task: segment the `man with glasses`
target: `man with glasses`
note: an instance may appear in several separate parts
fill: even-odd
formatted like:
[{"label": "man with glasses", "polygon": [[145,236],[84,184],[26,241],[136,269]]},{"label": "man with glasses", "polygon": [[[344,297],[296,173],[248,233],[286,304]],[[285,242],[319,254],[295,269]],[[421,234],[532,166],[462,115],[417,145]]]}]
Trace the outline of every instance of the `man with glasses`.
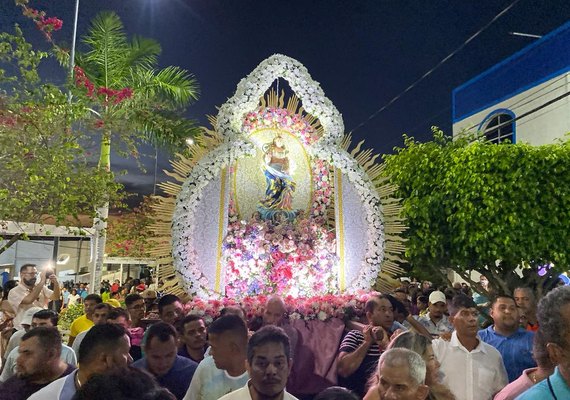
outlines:
[{"label": "man with glasses", "polygon": [[479,314],[474,301],[469,297],[462,294],[455,296],[449,308],[450,316],[449,320],[455,328],[450,341],[436,339],[432,341],[433,350],[437,359],[441,365],[440,369],[445,375],[442,383],[448,386],[457,399],[468,400],[491,400],[495,394],[504,388],[508,382],[507,375],[501,355],[495,348],[481,340],[478,336],[478,320]]},{"label": "man with glasses", "polygon": [[128,330],[131,340],[131,346],[130,353],[132,358],[136,361],[142,358],[142,351],[141,346],[143,339],[145,328],[141,322],[144,318],[145,314],[145,304],[144,300],[140,294],[128,294],[125,299],[125,303],[130,319],[130,326]]},{"label": "man with glasses", "polygon": [[[43,271],[39,276],[38,282],[38,272],[36,264],[23,264],[20,269],[20,283],[10,291],[8,297],[8,302],[12,307],[16,314],[14,321],[14,328],[18,330],[23,329],[21,322],[25,312],[32,307],[40,307],[46,310],[49,302],[53,300],[58,300],[60,296],[60,287],[56,277],[51,270]],[[48,280],[53,284],[53,291],[45,285]]]}]

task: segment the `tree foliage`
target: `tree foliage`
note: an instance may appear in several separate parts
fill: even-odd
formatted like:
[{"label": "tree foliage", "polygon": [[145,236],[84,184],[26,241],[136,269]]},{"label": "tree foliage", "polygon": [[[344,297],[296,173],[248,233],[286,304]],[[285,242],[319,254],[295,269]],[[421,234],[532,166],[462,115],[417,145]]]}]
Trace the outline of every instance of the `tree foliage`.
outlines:
[{"label": "tree foliage", "polygon": [[551,274],[566,270],[569,262],[568,246],[570,235],[567,225],[570,215],[570,146],[568,142],[534,147],[527,144],[496,144],[480,141],[471,141],[467,138],[453,140],[434,127],[434,140],[427,143],[420,143],[409,137],[405,137],[405,146],[392,155],[385,156],[386,169],[399,188],[399,194],[403,199],[403,210],[409,224],[407,255],[412,273],[424,277],[444,274],[446,268],[451,268],[467,280],[470,271],[474,270],[486,275],[495,290],[508,293],[521,281],[518,275],[512,272],[520,265],[527,284],[535,284],[539,292],[550,275],[539,277],[536,272],[539,266],[554,262]]},{"label": "tree foliage", "polygon": [[48,57],[46,53],[34,50],[24,37],[17,25],[13,34],[5,32],[0,34],[0,83],[5,90],[0,93],[0,171],[0,220],[41,223],[48,217],[59,225],[77,224],[79,214],[94,215],[94,207],[104,199],[108,193],[114,199],[120,186],[116,184],[112,174],[98,169],[89,163],[88,156],[81,144],[88,139],[78,122],[85,117],[87,110],[81,105],[68,103],[65,93],[55,86],[42,82],[37,70],[42,60]]},{"label": "tree foliage", "polygon": [[145,196],[140,205],[127,212],[120,211],[118,215],[110,219],[108,223],[107,231],[106,254],[115,257],[122,257],[145,258],[149,257],[155,242],[150,239],[151,237],[149,230],[150,225],[154,222],[152,205],[154,204],[154,200],[149,196]]}]

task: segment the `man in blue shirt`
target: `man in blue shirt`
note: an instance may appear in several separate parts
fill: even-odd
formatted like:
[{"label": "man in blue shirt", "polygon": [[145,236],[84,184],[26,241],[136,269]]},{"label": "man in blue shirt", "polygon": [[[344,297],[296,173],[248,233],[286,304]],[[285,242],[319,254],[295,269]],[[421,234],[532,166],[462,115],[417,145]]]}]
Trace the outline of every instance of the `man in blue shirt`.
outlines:
[{"label": "man in blue shirt", "polygon": [[501,353],[506,370],[507,370],[509,382],[516,380],[522,373],[524,369],[536,367],[536,363],[532,357],[533,341],[534,333],[519,327],[519,312],[514,299],[510,296],[504,295],[499,295],[495,299],[491,307],[490,316],[493,318],[494,324],[483,330],[478,331],[479,337],[485,342],[493,346]]},{"label": "man in blue shirt", "polygon": [[190,359],[177,355],[178,345],[178,339],[176,329],[171,325],[164,322],[160,322],[150,326],[147,331],[145,344],[143,345],[145,357],[133,363],[131,366],[146,370],[155,376],[158,383],[163,387],[167,389],[174,394],[176,398],[180,400],[184,398],[198,364]]},{"label": "man in blue shirt", "polygon": [[557,366],[554,374],[535,385],[515,399],[517,400],[570,399],[570,286],[563,286],[553,290],[539,302],[537,315],[539,324],[539,330],[544,336],[550,358]]}]

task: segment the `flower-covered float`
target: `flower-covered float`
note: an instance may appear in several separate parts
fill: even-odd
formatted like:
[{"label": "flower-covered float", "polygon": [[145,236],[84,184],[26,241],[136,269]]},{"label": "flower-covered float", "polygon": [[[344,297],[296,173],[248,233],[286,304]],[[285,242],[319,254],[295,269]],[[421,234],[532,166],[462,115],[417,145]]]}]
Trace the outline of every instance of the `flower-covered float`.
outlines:
[{"label": "flower-covered float", "polygon": [[239,83],[235,94],[220,108],[217,116],[211,120],[214,130],[206,129],[189,149],[190,157],[178,156],[169,175],[177,182],[167,182],[160,185],[167,195],[159,198],[154,229],[159,246],[155,250],[164,291],[200,299],[239,299],[276,294],[284,297],[309,299],[318,296],[358,293],[372,288],[385,289],[394,284],[392,276],[399,271],[399,255],[404,250],[403,241],[398,235],[405,229],[399,217],[400,205],[392,196],[393,191],[371,151],[360,151],[361,143],[349,153],[350,137],[345,136],[342,116],[300,63],[284,55],[274,55],[265,60],[248,76]]}]

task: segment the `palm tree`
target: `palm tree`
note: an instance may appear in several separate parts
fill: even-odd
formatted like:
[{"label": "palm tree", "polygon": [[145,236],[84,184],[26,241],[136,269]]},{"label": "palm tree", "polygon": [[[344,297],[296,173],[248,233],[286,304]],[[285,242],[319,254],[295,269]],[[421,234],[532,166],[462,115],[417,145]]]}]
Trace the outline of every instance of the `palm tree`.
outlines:
[{"label": "palm tree", "polygon": [[[178,67],[170,66],[163,69],[157,69],[158,57],[161,51],[159,43],[154,40],[140,37],[127,38],[122,22],[116,14],[111,12],[102,12],[95,17],[83,42],[87,50],[76,55],[75,63],[78,67],[75,72],[75,82],[83,92],[82,101],[87,101],[95,119],[94,126],[101,130],[101,150],[98,167],[111,171],[111,140],[117,139],[133,151],[136,151],[136,142],[141,139],[156,146],[185,148],[185,139],[196,135],[198,131],[194,122],[182,117],[181,111],[198,97],[198,84],[189,72]],[[93,285],[92,290],[98,290],[102,268],[106,237],[105,230],[109,209],[109,202],[98,207],[98,218],[93,222],[97,232],[97,254],[94,271],[92,277]]]}]

